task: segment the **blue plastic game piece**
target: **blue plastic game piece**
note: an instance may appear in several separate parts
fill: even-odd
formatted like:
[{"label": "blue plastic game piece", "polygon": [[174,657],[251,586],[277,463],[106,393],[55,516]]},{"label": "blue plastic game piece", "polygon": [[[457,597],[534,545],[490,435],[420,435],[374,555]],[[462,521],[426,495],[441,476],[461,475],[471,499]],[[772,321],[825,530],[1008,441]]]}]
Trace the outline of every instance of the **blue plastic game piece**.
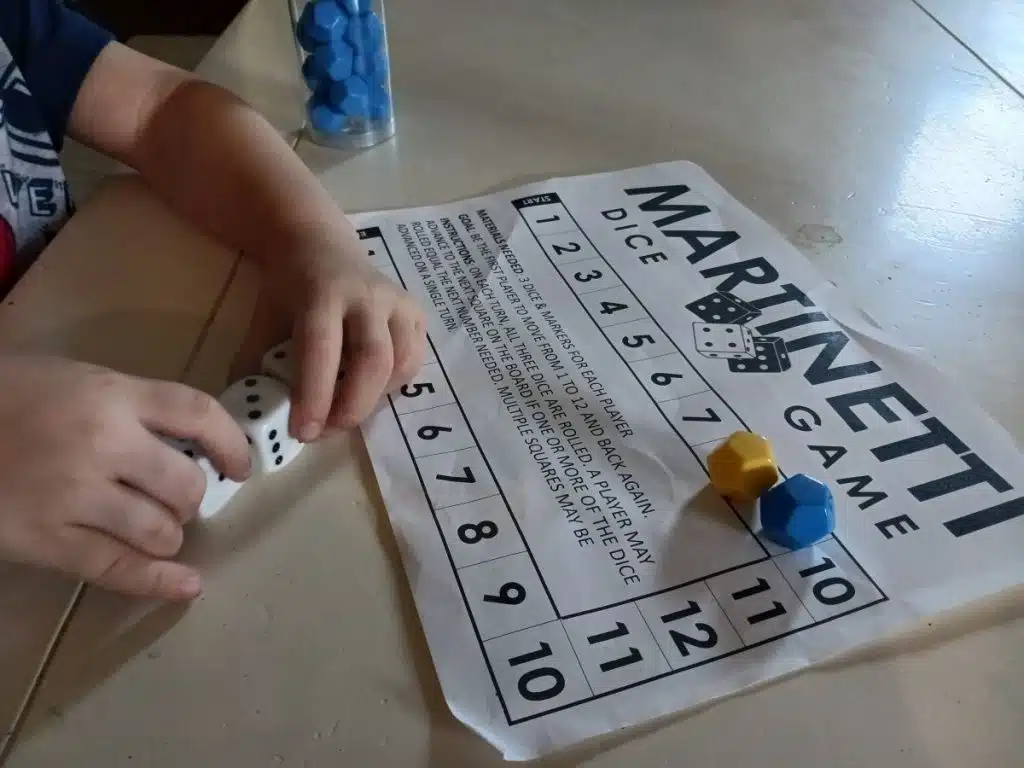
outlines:
[{"label": "blue plastic game piece", "polygon": [[340,113],[329,104],[324,101],[320,97],[314,96],[310,101],[308,106],[310,122],[315,130],[324,134],[333,134],[341,131],[345,124],[346,116]]},{"label": "blue plastic game piece", "polygon": [[364,8],[368,10],[372,0],[336,0],[336,1],[343,11],[349,16],[355,16],[365,11]]},{"label": "blue plastic game piece", "polygon": [[334,0],[314,0],[305,6],[297,24],[297,34],[301,45],[309,52],[318,45],[342,39],[346,31],[348,19]]},{"label": "blue plastic game piece", "polygon": [[310,6],[307,6],[296,25],[296,37],[302,49],[311,54],[319,44],[315,38],[311,29],[309,14],[307,12]]},{"label": "blue plastic game piece", "polygon": [[301,70],[304,81],[311,92],[315,93],[319,92],[325,80],[324,74],[319,70],[316,60],[313,56],[307,56],[302,65]]},{"label": "blue plastic game piece", "polygon": [[825,484],[803,474],[796,474],[762,494],[760,498],[760,515],[763,534],[773,542],[789,549],[802,549],[831,534],[834,530],[836,521],[833,495]]},{"label": "blue plastic game piece", "polygon": [[367,56],[355,56],[353,64],[353,73],[358,75],[369,81],[384,83],[386,84],[388,71],[388,60],[382,47],[379,47],[375,53]]},{"label": "blue plastic game piece", "polygon": [[370,110],[370,91],[366,81],[357,76],[353,75],[341,82],[334,84],[330,89],[329,100],[333,108],[337,110],[346,117],[367,118]]},{"label": "blue plastic game piece", "polygon": [[375,54],[380,47],[383,40],[383,22],[373,11],[350,17],[345,34],[345,39],[356,51],[357,55],[364,57],[369,57]]},{"label": "blue plastic game piece", "polygon": [[342,41],[337,41],[332,44],[319,46],[309,58],[311,62],[310,67],[315,78],[323,83],[323,81],[339,82],[349,77],[352,73],[354,54],[350,46]]}]

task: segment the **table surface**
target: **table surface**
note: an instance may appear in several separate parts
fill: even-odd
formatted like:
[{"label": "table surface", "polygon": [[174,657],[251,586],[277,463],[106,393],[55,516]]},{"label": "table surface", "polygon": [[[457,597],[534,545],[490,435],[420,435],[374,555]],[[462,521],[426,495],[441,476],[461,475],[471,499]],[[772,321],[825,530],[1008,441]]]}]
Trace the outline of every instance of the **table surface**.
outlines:
[{"label": "table surface", "polygon": [[[889,332],[925,353],[1021,440],[1024,426],[1018,388],[1024,360],[1017,333],[1024,319],[1024,105],[1019,54],[1011,41],[1024,39],[1024,19],[1012,2],[735,0],[697,4],[587,0],[545,3],[392,0],[387,6],[399,135],[388,144],[347,157],[300,142],[297,150],[345,207],[352,211],[445,201],[537,178],[679,159],[695,161],[790,240]],[[10,766],[361,765],[498,766],[501,756],[454,720],[445,706],[362,442],[354,433],[307,450],[288,474],[251,481],[226,521],[192,531],[183,556],[206,569],[206,595],[183,611],[85,589],[18,729]],[[594,742],[545,762],[554,765],[779,765],[1006,766],[1020,763],[1024,680],[1022,600],[1019,589],[829,664],[685,715]],[[92,200],[57,242],[1,321],[24,323],[13,343],[56,349],[218,391],[246,324],[257,276],[173,220],[129,179]],[[199,70],[250,100],[290,139],[301,127],[294,56],[282,2],[253,0]],[[6,585],[1,595],[25,623],[0,644],[17,670],[37,669],[74,587],[34,573]],[[187,318],[172,346],[154,353],[152,317],[177,313]],[[82,274],[90,259],[128,273],[146,290],[130,291]],[[205,291],[174,307],[156,284],[207,280]],[[85,296],[76,277],[104,284],[96,295]],[[5,682],[15,703],[28,678]],[[60,285],[79,287],[70,310]]]}]

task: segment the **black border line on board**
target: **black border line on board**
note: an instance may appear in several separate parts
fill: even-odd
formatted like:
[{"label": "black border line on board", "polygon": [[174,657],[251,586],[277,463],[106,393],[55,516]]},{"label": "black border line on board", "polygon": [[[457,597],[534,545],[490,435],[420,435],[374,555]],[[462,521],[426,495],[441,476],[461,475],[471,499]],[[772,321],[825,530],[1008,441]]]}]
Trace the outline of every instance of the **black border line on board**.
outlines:
[{"label": "black border line on board", "polygon": [[[470,450],[474,448],[478,452],[490,475],[522,542],[547,596],[555,615],[559,617],[559,610],[518,521],[513,513],[504,491],[492,467],[466,414],[462,403],[432,340],[427,333],[426,339],[432,350],[437,361],[438,366],[447,383],[466,426],[474,442],[474,446],[465,450]],[[405,281],[395,262],[386,239],[380,233],[379,237],[382,242],[402,287],[407,290]],[[417,457],[413,453],[410,445],[406,440],[407,448],[415,465]],[[428,493],[424,485],[424,493]],[[396,411],[395,416],[399,418]]]},{"label": "black border line on board", "polygon": [[832,537],[851,560],[867,578],[874,587],[885,600],[890,600],[885,591],[880,587],[870,573],[863,567],[846,546],[839,537],[833,533]]},{"label": "black border line on board", "polygon": [[[808,624],[748,645],[744,645],[731,651],[708,658],[690,665],[649,677],[639,681],[594,695],[590,698],[579,700],[554,708],[509,721],[510,726],[519,725],[526,722],[588,704],[596,700],[646,685],[656,681],[765,646],[793,635],[813,629],[888,601],[888,597],[882,597],[846,612],[827,617],[819,621],[815,620]],[[769,678],[766,682],[777,678]]]},{"label": "black border line on board", "polygon": [[[671,664],[661,643],[651,627],[650,623],[638,604],[633,603],[637,613],[641,618],[650,636],[658,650],[663,660],[670,669]],[[742,637],[740,641],[742,644]]]},{"label": "black border line on board", "polygon": [[[771,554],[760,540],[751,530],[742,517],[728,501],[725,502],[734,512],[741,521],[753,540],[754,540],[764,553],[762,557],[736,564],[716,572],[709,574],[681,583],[677,584],[652,592],[631,598],[626,599],[613,603],[590,608],[584,610],[571,613],[563,614],[557,604],[554,600],[542,571],[541,571],[527,539],[523,533],[520,525],[488,460],[470,423],[450,377],[447,372],[445,365],[442,361],[432,340],[428,335],[427,340],[434,354],[435,360],[431,363],[437,365],[448,385],[454,399],[454,404],[457,405],[468,429],[474,440],[474,446],[460,450],[472,450],[475,448],[485,463],[494,483],[499,495],[504,503],[506,511],[516,527],[516,529],[524,545],[524,551],[528,554],[540,581],[546,593],[557,618],[560,620],[573,618],[601,611],[607,609],[621,606],[678,589],[684,588],[693,584],[737,570],[761,563],[771,559]],[[403,288],[407,288],[406,283],[394,259],[389,246],[382,233],[378,231],[377,238],[381,241],[398,279],[401,283]],[[407,449],[419,474],[419,469],[417,459],[422,457],[418,457],[413,453],[407,439],[406,441]],[[424,492],[428,497],[432,512],[436,518],[433,502],[429,500],[429,494],[424,484]],[[430,407],[433,409],[444,407],[449,407],[453,403],[445,403]],[[404,437],[405,433],[404,426],[400,425]],[[415,413],[425,412],[430,409],[423,409]],[[663,418],[666,418],[659,407],[657,412],[662,413]],[[395,414],[397,419],[401,417],[396,410]],[[602,255],[598,253],[598,258],[605,260]],[[454,568],[458,579],[458,567]],[[645,312],[650,312],[644,307]],[[587,313],[588,318],[591,316]]]},{"label": "black border line on board", "polygon": [[[740,421],[741,424],[749,430],[748,426],[732,408],[732,407],[725,398],[720,395],[714,387],[712,387],[705,377],[701,373],[696,366],[692,364],[686,354],[681,351],[675,341],[664,329],[661,325],[654,317],[652,313],[647,309],[645,304],[636,296],[632,289],[622,278],[614,267],[610,263],[601,251],[598,250],[589,235],[583,230],[578,221],[558,194],[553,192],[556,198],[581,234],[586,237],[591,246],[594,250],[607,265],[624,286],[628,288],[630,292],[638,302],[658,328],[669,340],[679,353],[694,370],[704,383],[708,385],[709,389],[719,398]],[[885,601],[889,599],[886,593],[880,588],[871,575],[860,563],[843,543],[839,537],[833,533],[832,536],[839,544],[861,572],[868,578],[871,583],[882,596]],[[781,476],[787,477],[780,467],[779,472]],[[767,554],[767,549],[762,543],[762,546]],[[546,257],[547,255],[546,250],[544,252]],[[564,275],[562,280],[565,281]],[[554,271],[558,271],[556,267]],[[572,290],[570,286],[569,290]],[[553,261],[552,266],[554,267]],[[561,276],[560,271],[559,274]]]},{"label": "black border line on board", "polygon": [[686,588],[710,579],[716,578],[738,570],[771,561],[774,557],[769,554],[763,557],[736,565],[684,582],[635,597],[566,615],[559,618],[564,619],[570,619],[641,601],[670,592]]},{"label": "black border line on board", "polygon": [[[658,402],[654,398],[605,331],[605,326],[601,326],[593,317],[589,309],[580,297],[576,294],[568,280],[548,253],[529,220],[522,212],[525,207],[541,208],[550,205],[560,205],[567,217],[573,222],[575,229],[553,234],[568,234],[575,231],[586,240],[594,252],[645,312],[650,320],[706,386],[726,407],[740,423],[749,431],[749,427],[725,398],[721,396],[678,345],[675,340],[664,328],[615,268],[597,247],[590,236],[582,227],[558,193],[552,193],[536,196],[549,198],[546,202],[522,206],[516,205],[525,198],[513,199],[512,204],[536,242],[539,249],[565,284],[570,293],[576,298],[578,303],[630,372],[672,429],[689,450],[706,474],[707,470],[698,457],[694,449],[664,413]],[[826,623],[835,619],[889,600],[888,595],[880,588],[875,580],[848,549],[838,536],[833,533],[832,537],[880,595],[879,599],[853,610],[819,621],[814,621],[806,626],[766,640],[750,645],[736,651],[758,647],[767,642],[782,639],[796,632]],[[776,567],[781,572],[767,548],[753,532],[745,519],[730,502],[729,505],[751,535],[766,554],[765,560],[771,561]],[[813,618],[800,596],[796,595],[806,612]],[[713,577],[712,575],[697,581],[705,581]],[[645,598],[636,598],[632,601],[625,601],[619,605]],[[560,709],[552,709],[546,713],[560,711]],[[787,476],[780,468],[780,475]],[[648,678],[646,682],[659,678]],[[723,655],[714,658],[725,658]]]},{"label": "black border line on board", "polygon": [[[635,292],[597,247],[587,232],[580,226],[578,221],[557,192],[550,192],[540,196],[548,196],[552,198],[552,202],[520,207],[516,203],[528,198],[520,198],[511,202],[513,206],[519,214],[536,241],[541,251],[566,285],[569,291],[575,295],[568,281],[548,254],[522,211],[522,207],[541,207],[545,205],[557,204],[561,206],[581,236],[585,238],[595,253],[600,257],[622,285],[626,288],[655,325],[709,389],[715,394],[745,428],[750,428],[728,402],[710,383],[666,331],[646,306],[637,296]],[[878,585],[873,578],[837,536],[833,533],[832,535],[857,567],[869,580],[883,598],[889,600],[888,596]],[[653,398],[619,351],[603,331],[601,332],[649,397]],[[770,552],[753,532],[743,517],[730,503],[731,507],[765,552],[771,558]],[[666,417],[666,420],[687,447],[707,474],[707,470],[700,461],[695,451]],[[577,300],[590,317],[589,310],[577,296]],[[785,473],[780,469],[780,475],[786,477]]]},{"label": "black border line on board", "polygon": [[[512,726],[512,719],[496,676],[464,587],[436,510],[417,462],[392,397],[388,395],[388,400],[391,411],[406,447],[422,490],[424,498],[429,508],[450,565],[476,639],[496,695],[508,723]],[[379,230],[377,236],[381,241],[394,267],[399,280],[405,289],[405,282],[393,259],[388,243]],[[438,361],[439,368],[443,371],[437,351],[428,334],[426,339]],[[528,547],[525,539],[519,532],[524,545]],[[455,392],[451,389],[453,397],[457,399]],[[479,445],[476,450],[482,455]],[[500,488],[495,477],[495,486]],[[502,495],[503,501],[507,502]]]},{"label": "black border line on board", "polygon": [[[629,293],[651,321],[702,382],[732,414],[743,427],[749,431],[749,427],[730,404],[714,389],[700,371],[692,363],[632,289],[623,279],[583,229],[557,193],[548,193],[555,199],[551,202],[520,207],[517,203],[530,198],[519,198],[511,202],[536,242],[541,252],[572,294],[594,326],[602,335],[672,430],[687,448],[704,473],[709,476],[694,447],[686,440],[673,422],[663,411],[662,404],[679,398],[659,402],[654,397],[601,325],[595,319],[584,301],[576,294],[568,280],[548,253],[530,222],[522,212],[523,207],[539,207],[556,204],[561,206],[581,236],[585,238],[594,252],[618,280],[623,288]],[[770,557],[768,550],[754,533],[746,519],[729,500],[725,500],[741,523],[765,554]]]},{"label": "black border line on board", "polygon": [[[789,581],[779,565],[777,559],[773,557],[770,561],[775,570],[783,581],[791,590],[805,612],[815,621],[815,617],[808,607],[808,606],[799,590],[792,585]],[[853,586],[847,579],[847,583]],[[883,599],[886,596],[882,595]]]},{"label": "black border line on board", "polygon": [[[702,666],[712,662],[721,660],[772,643],[790,636],[828,623],[837,619],[845,617],[888,601],[888,597],[871,576],[861,565],[839,538],[833,534],[832,538],[835,540],[851,560],[868,579],[872,585],[881,596],[881,597],[866,604],[842,613],[831,616],[821,620],[814,620],[813,614],[812,616],[808,610],[808,615],[811,615],[812,622],[801,627],[795,628],[779,635],[773,636],[749,645],[744,643],[742,646],[726,653],[713,656],[691,665],[668,671],[659,675],[652,676],[628,685],[606,691],[599,694],[594,694],[591,687],[592,696],[588,698],[569,703],[565,705],[536,713],[520,718],[514,719],[511,717],[501,689],[498,684],[488,652],[477,625],[476,620],[463,586],[459,574],[459,568],[456,566],[435,509],[417,463],[401,421],[400,415],[397,410],[392,399],[389,396],[389,404],[399,430],[407,449],[408,454],[411,458],[426,501],[429,507],[443,545],[458,586],[472,626],[477,639],[478,644],[493,685],[496,696],[506,717],[506,721],[510,727],[553,714],[587,704],[593,701],[654,682],[661,679]],[[666,588],[650,594],[602,607],[564,617],[559,615],[557,608],[549,592],[548,595],[557,617],[555,620],[562,624],[564,632],[565,630],[564,623],[565,619],[592,613],[627,604],[633,604],[639,612],[639,607],[635,605],[639,601],[650,597],[679,589],[701,582],[706,584],[707,580],[726,573],[753,565],[768,561],[774,562],[774,558],[757,536],[753,534],[743,517],[734,508],[733,510],[744,524],[748,531],[754,539],[764,551],[766,556],[758,560],[740,565],[688,582],[684,584]],[[442,363],[432,339],[428,335],[427,341],[433,352],[438,366],[446,380],[453,395],[467,426],[471,433],[476,444],[476,448],[484,461],[493,479],[501,497],[512,520],[516,527],[522,541],[523,541],[526,553],[529,555],[536,571],[546,592],[548,591],[542,575],[527,541],[515,517],[500,485],[487,459],[471,426],[460,401],[448,375],[443,363]],[[637,299],[638,302],[649,315],[651,320],[665,336],[694,371],[708,387],[726,406],[740,422],[742,425],[747,426],[743,421],[727,402],[708,383],[701,373],[690,363],[688,358],[682,352],[675,343],[673,339],[667,334],[657,321],[650,314],[645,305]],[[397,265],[395,262],[389,246],[379,229],[376,228],[378,233],[377,235],[383,244],[387,253],[389,259],[396,272],[397,277],[404,287],[406,287],[405,282]],[[632,290],[621,278],[604,256],[597,250],[592,241],[589,242],[599,256],[634,297],[636,297]],[[579,227],[578,223],[561,200],[556,194],[556,199],[573,221],[576,226],[576,230],[589,240],[589,236]],[[669,424],[687,447],[694,453],[694,457],[703,468],[703,466],[690,445],[678,432],[668,419],[665,417]],[[552,265],[556,272],[559,272],[559,276],[565,281],[564,277],[547,255],[538,239],[538,244],[544,254]],[[607,336],[599,325],[595,322],[595,326],[600,330],[610,344],[611,343]],[[629,363],[623,359],[616,348],[612,345],[616,352],[629,369]],[[527,222],[527,226],[536,240],[537,236]],[[723,614],[730,623],[732,623],[727,614],[723,609]],[[582,307],[590,318],[590,314],[585,306]],[[638,380],[642,388],[647,392],[646,387]],[[659,404],[651,398],[657,408]],[[717,598],[715,597],[713,592],[711,592],[712,596],[717,602]],[[571,293],[573,291],[566,281],[568,287]],[[659,646],[659,650],[664,655],[663,650]],[[630,369],[636,379],[637,378],[635,373]],[[743,643],[742,636],[740,635],[741,644]],[[583,679],[587,680],[585,674]],[[589,679],[588,682],[588,687],[590,687]],[[782,580],[785,581],[784,575]],[[572,644],[570,640],[570,648]],[[661,412],[660,406],[658,409]],[[642,617],[642,612],[639,613]],[[578,657],[577,664],[579,664]],[[529,627],[524,629],[530,629]],[[580,667],[582,671],[582,665]]]},{"label": "black border line on board", "polygon": [[451,453],[456,453],[467,450],[472,450],[475,448],[480,449],[476,446],[471,445],[460,448],[442,451],[429,454],[417,455],[412,456],[415,459],[421,459],[434,457],[444,455]]},{"label": "black border line on board", "polygon": [[511,726],[511,717],[496,677],[490,658],[486,651],[482,637],[459,574],[459,570],[456,565],[433,503],[421,472],[412,453],[408,438],[399,418],[393,402],[389,396],[389,404],[399,430],[415,469],[425,499],[431,512],[436,527],[465,606],[470,621],[498,699],[508,721]]},{"label": "black border line on board", "polygon": [[[417,413],[426,413],[430,411],[445,407],[449,407],[452,403],[445,403],[437,405],[431,406],[406,412],[398,415],[405,416]],[[441,365],[438,363],[428,363],[432,365]]]},{"label": "black border line on board", "polygon": [[[438,365],[455,399],[468,430],[473,437],[475,450],[478,452],[488,471],[522,542],[547,596],[555,615],[560,618],[560,612],[526,538],[518,521],[512,511],[511,506],[486,454],[483,450],[472,426],[465,412],[452,381],[448,375],[445,367],[438,356]],[[428,340],[436,355],[437,351],[432,341],[428,335]],[[410,453],[415,463],[416,459],[409,447]]]}]

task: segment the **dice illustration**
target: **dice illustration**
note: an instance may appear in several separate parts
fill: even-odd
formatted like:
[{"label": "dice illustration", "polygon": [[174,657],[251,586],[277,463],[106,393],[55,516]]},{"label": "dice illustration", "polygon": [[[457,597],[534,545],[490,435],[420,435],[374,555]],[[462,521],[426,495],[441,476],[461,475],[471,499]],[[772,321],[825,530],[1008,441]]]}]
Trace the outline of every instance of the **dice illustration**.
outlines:
[{"label": "dice illustration", "polygon": [[237,420],[250,441],[253,460],[253,469],[255,473],[273,472],[281,469],[293,460],[301,451],[302,443],[290,436],[288,427],[290,403],[288,387],[268,376],[249,376],[229,386],[222,394],[219,399],[229,413]]},{"label": "dice illustration", "polygon": [[753,359],[730,359],[728,365],[730,371],[740,373],[779,373],[788,370],[791,366],[791,362],[787,352],[784,340],[778,337],[753,337],[753,346],[754,352]]},{"label": "dice illustration", "polygon": [[761,312],[750,304],[725,291],[718,291],[686,305],[686,308],[699,317],[706,323],[745,323],[760,316]]},{"label": "dice illustration", "polygon": [[755,349],[753,332],[745,326],[738,324],[719,324],[693,323],[693,329],[695,348],[703,356],[710,358],[722,358],[734,360],[753,358]]}]

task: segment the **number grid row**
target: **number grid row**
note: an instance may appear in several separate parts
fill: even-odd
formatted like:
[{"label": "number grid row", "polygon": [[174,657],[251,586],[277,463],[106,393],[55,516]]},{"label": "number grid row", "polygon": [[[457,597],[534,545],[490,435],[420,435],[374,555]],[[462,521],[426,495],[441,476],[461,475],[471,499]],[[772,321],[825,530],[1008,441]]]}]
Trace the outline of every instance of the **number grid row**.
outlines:
[{"label": "number grid row", "polygon": [[[707,474],[707,469],[693,445],[723,439],[740,428],[750,429],[732,406],[718,394],[593,243],[557,195],[543,195],[547,202],[537,203],[535,197],[512,201],[541,251],[616,354],[651,400],[668,425]],[[583,277],[585,284],[604,277],[609,283],[599,291],[580,294],[564,270],[565,266],[573,266],[570,272],[577,283]],[[619,306],[631,312],[630,318],[622,322],[602,322],[597,315],[610,311],[613,317]],[[627,323],[647,332],[621,336],[618,344],[608,332],[610,328],[622,329]],[[745,517],[731,503],[727,502],[734,515],[768,555],[768,551],[750,527]],[[673,371],[669,365],[658,365],[659,370],[648,370],[650,360],[662,360],[675,355],[680,366]],[[563,214],[531,219],[527,212],[535,212],[541,208],[555,208]],[[634,353],[646,344],[667,349],[656,356]],[[564,252],[578,252],[584,249],[592,254],[584,259],[559,260]],[[592,262],[596,268],[585,274],[576,266],[583,261]],[[678,423],[673,417],[673,407],[686,410],[691,415],[680,415]],[[693,402],[684,405],[682,401],[694,398],[700,400],[696,415],[692,414]],[[665,397],[659,396],[660,389],[652,390],[648,382],[657,387],[670,387]],[[681,378],[686,384],[681,387],[674,382]],[[607,293],[607,299],[601,300],[598,293]],[[555,226],[542,230],[539,224]],[[577,239],[568,239],[565,235],[574,235]]]},{"label": "number grid row", "polygon": [[[817,558],[821,562],[786,573],[779,564],[786,555],[770,556],[701,579],[639,598],[562,618],[520,527],[467,418],[431,338],[427,338],[430,351],[424,371],[428,374],[389,398],[391,409],[414,465],[451,566],[498,699],[510,726],[574,707],[732,656],[885,601],[886,597],[834,536],[818,548],[789,554]],[[479,481],[464,457],[469,455],[483,463],[482,491],[449,499],[426,480],[431,473],[463,486]],[[824,576],[809,593],[814,602],[799,594],[792,580],[804,573],[814,576],[834,570],[843,575]],[[379,263],[393,279],[405,285],[387,243],[377,231],[387,261]],[[414,438],[427,444],[446,439],[448,449],[429,453],[414,447]],[[465,549],[485,545],[480,554],[466,557]],[[832,607],[856,599],[850,607],[828,614]],[[714,391],[708,388],[668,402]],[[867,586],[861,593],[852,583],[858,580]],[[512,528],[493,523],[506,517]],[[449,427],[457,413],[461,425]],[[736,606],[757,603],[750,611]]]},{"label": "number grid row", "polygon": [[[739,646],[734,648],[726,643],[722,652],[674,669],[661,675],[650,676],[634,684],[645,684],[668,674],[673,674],[782,639],[796,633],[884,602],[889,599],[837,537],[832,536],[811,550],[794,553],[771,553],[757,537],[770,560],[739,567],[701,581],[725,618],[728,626],[739,638]],[[706,407],[707,421],[717,421],[714,406],[723,406],[743,429],[750,429],[743,420],[689,361],[686,355],[649,312],[633,291],[598,250],[557,195],[551,194],[541,205],[560,208],[566,222],[572,222],[572,226],[559,224],[557,236],[565,245],[575,241],[565,239],[566,235],[577,235],[597,257],[557,263],[558,252],[536,230],[535,219],[530,219],[520,201],[513,202],[541,250],[579,302],[583,309],[649,396],[675,433],[707,472],[706,460],[695,449],[700,446],[716,444],[734,430],[724,424],[716,435],[713,430],[701,435],[701,439],[688,439],[675,424],[668,410],[670,404],[692,399],[711,403]],[[770,607],[746,617],[746,621],[769,626],[767,634],[740,629],[710,585],[722,579],[736,578],[769,566],[783,580],[779,588],[791,596],[790,605],[781,600],[772,600]],[[797,557],[808,557],[807,551],[817,552],[820,547],[839,554],[848,564],[849,569],[863,585],[863,597],[842,610],[833,610],[832,606],[853,601],[857,591],[849,579],[838,576],[827,577],[817,584],[841,589],[837,597],[828,595],[822,587],[820,594],[812,591],[812,599],[807,600],[797,591],[800,587],[794,576],[783,571],[779,562],[788,562]],[[661,359],[677,355],[703,384],[704,388],[673,398],[657,399],[635,369],[639,362]],[[608,333],[609,328],[621,329],[628,324],[649,322],[672,347],[672,351],[641,358],[628,359]],[[584,294],[592,298],[602,290],[612,294],[618,288],[643,310],[646,316],[617,323],[603,323],[596,317],[594,305],[581,298]],[[614,277],[616,284],[599,290],[578,291],[560,266],[578,265],[584,262],[603,265]],[[824,555],[819,565],[799,570],[797,574],[813,574],[824,568],[835,568],[836,560]],[[774,626],[770,622],[784,616],[794,610],[800,618],[790,625]],[[659,595],[683,594],[691,585],[665,591]],[[536,717],[576,704],[567,704],[529,716]],[[750,533],[754,535],[744,517],[734,508],[736,514]],[[659,641],[658,648],[662,656],[667,662],[666,648]],[[748,598],[757,593],[740,590],[736,593]],[[583,276],[589,277],[601,274],[595,268]],[[644,624],[650,633],[652,623],[644,616]],[[764,577],[760,577],[757,586],[769,585]],[[682,417],[691,421],[704,421],[701,417]],[[627,685],[608,692],[613,693],[633,686]],[[557,213],[544,220],[562,219]],[[632,601],[634,606],[652,597]],[[574,275],[584,274],[578,268]]]},{"label": "number grid row", "polygon": [[[665,330],[629,285],[596,246],[557,193],[547,194],[511,201],[546,258],[559,274],[586,314],[597,327],[625,366],[648,395],[673,431],[709,477],[706,461],[697,449],[699,445],[705,446],[725,438],[734,430],[723,420],[723,428],[714,430],[722,433],[715,435],[704,434],[700,440],[688,440],[666,410],[666,404],[693,398],[707,398],[711,404],[706,410],[710,422],[714,405],[724,407],[739,426],[748,431],[750,427],[692,363],[676,342]],[[671,400],[658,401],[634,368],[637,361],[630,362],[595,317],[591,308],[582,300],[565,274],[559,269],[555,258],[558,246],[545,247],[544,232],[538,232],[538,218],[531,219],[525,212],[548,206],[557,207],[565,216],[548,217],[559,222],[547,236],[562,238],[565,234],[577,234],[593,254],[592,260],[606,268],[626,295],[642,310],[644,316],[639,322],[649,322],[664,338],[673,350],[662,357],[677,354],[703,385],[703,389]],[[746,529],[758,542],[768,557],[773,554],[761,539],[755,535],[746,518],[730,503],[730,507]],[[835,539],[880,594],[885,595],[877,584],[835,536]],[[691,415],[681,418],[687,422],[701,422],[704,417]],[[780,475],[787,477],[786,473],[780,468]]]}]

